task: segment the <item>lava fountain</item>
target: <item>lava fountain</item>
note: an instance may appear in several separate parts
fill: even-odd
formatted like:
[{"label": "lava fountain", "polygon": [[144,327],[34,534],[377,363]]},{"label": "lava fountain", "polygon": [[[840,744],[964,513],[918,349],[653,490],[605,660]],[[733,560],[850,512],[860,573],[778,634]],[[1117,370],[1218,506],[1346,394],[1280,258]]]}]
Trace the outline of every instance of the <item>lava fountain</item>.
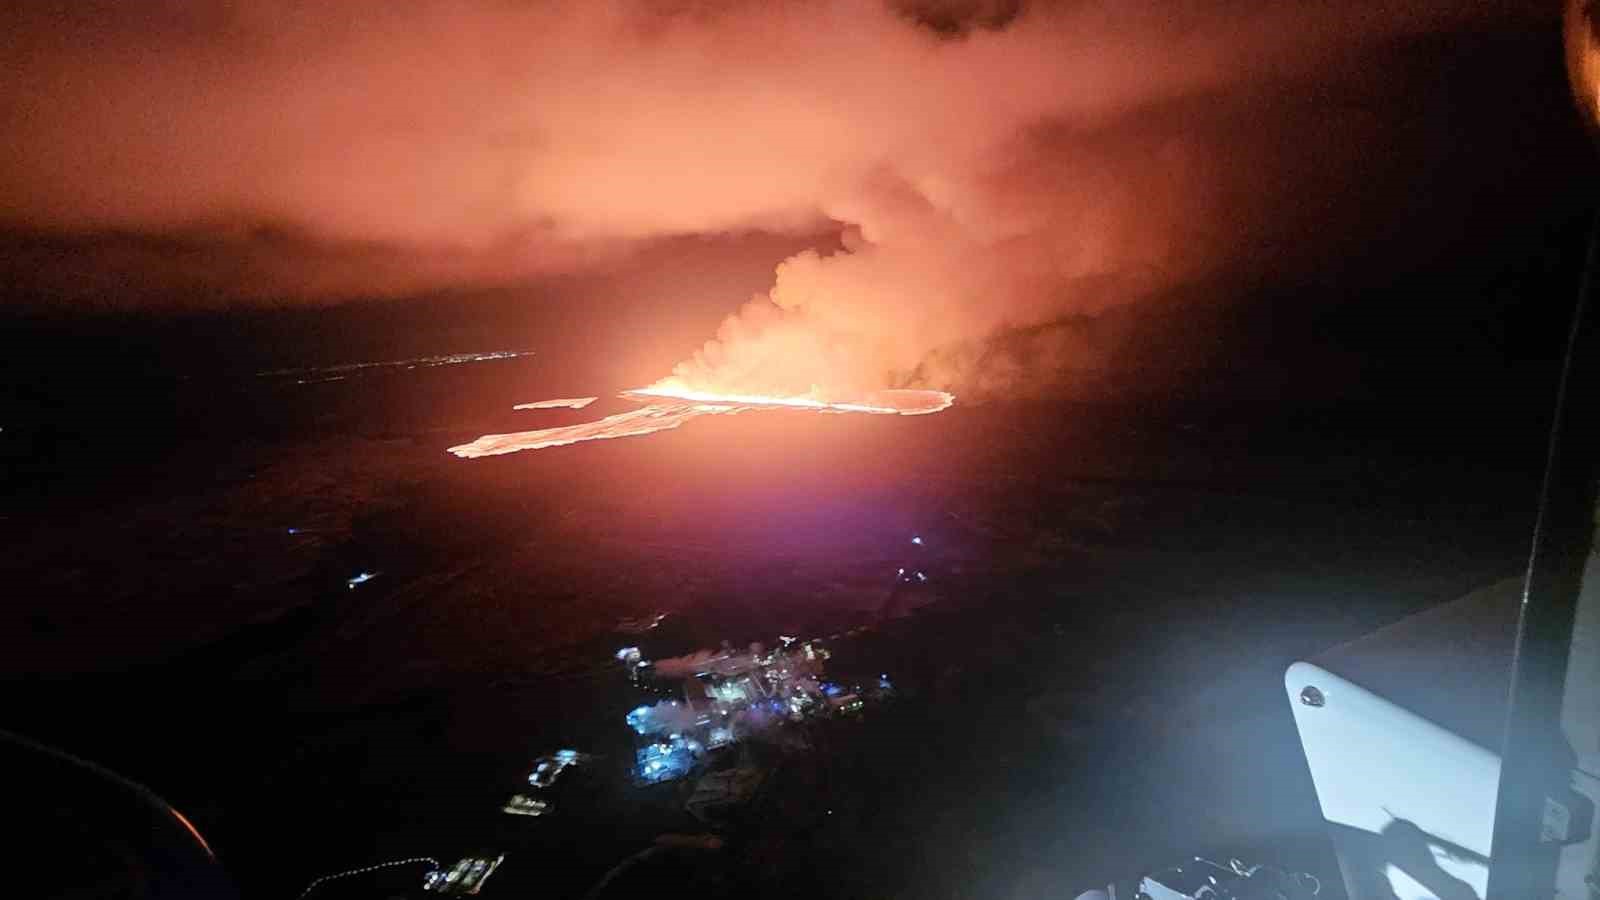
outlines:
[{"label": "lava fountain", "polygon": [[[804,396],[772,396],[716,393],[684,389],[666,383],[620,393],[622,398],[643,404],[639,408],[581,424],[513,433],[485,435],[472,442],[449,448],[450,453],[465,459],[569,445],[581,442],[644,435],[676,428],[689,420],[707,415],[723,415],[766,410],[785,410],[837,414],[924,415],[946,410],[955,400],[951,393],[929,390],[881,390],[845,401],[833,401]],[[517,404],[516,409],[579,408],[588,404],[569,400]]]}]

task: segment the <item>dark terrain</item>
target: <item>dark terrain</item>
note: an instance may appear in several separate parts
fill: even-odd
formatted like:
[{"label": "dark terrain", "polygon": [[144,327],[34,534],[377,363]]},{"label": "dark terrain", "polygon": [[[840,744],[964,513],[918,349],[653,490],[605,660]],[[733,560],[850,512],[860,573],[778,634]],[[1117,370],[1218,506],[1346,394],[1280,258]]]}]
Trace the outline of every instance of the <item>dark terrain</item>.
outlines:
[{"label": "dark terrain", "polygon": [[[733,832],[746,838],[722,852],[735,883],[773,894],[852,896],[1044,896],[1195,853],[1268,852],[1321,864],[1314,800],[1299,762],[1279,677],[1284,664],[1516,571],[1525,553],[1541,441],[1535,412],[1517,453],[1418,457],[1386,435],[1335,433],[1315,415],[1273,415],[1266,426],[1239,407],[1132,407],[1032,400],[907,419],[776,414],[695,423],[679,432],[466,463],[441,452],[473,429],[354,425],[291,440],[181,446],[146,484],[114,483],[7,521],[5,579],[39,601],[14,610],[12,725],[149,783],[200,824],[251,897],[288,897],[315,874],[383,858],[497,847],[511,853],[495,887],[574,896],[609,866],[663,831],[697,831],[671,788],[612,788],[547,820],[510,819],[496,810],[536,755],[567,744],[606,754],[601,780],[618,776],[629,743],[620,717],[637,701],[610,660],[621,618],[670,611],[661,652],[866,627],[840,653],[893,674],[905,695],[792,776],[809,802]],[[540,397],[537,359],[390,375],[384,390],[437,395],[442,420],[465,418],[446,397],[498,395],[485,430],[579,413],[509,413],[511,402]],[[243,384],[227,402],[356,408],[362,386]],[[890,584],[919,533],[931,585],[915,597],[890,600]],[[355,590],[343,581],[362,569],[383,573]]]},{"label": "dark terrain", "polygon": [[[1189,314],[1130,329],[1096,370],[1053,374],[1012,397],[915,418],[773,413],[698,421],[676,432],[465,462],[443,449],[483,433],[566,423],[621,407],[513,413],[514,402],[625,389],[669,365],[677,343],[622,366],[609,351],[661,330],[644,313],[618,322],[611,343],[562,344],[563,326],[512,299],[162,318],[16,316],[4,323],[3,515],[7,724],[149,784],[198,823],[250,898],[291,898],[314,875],[386,858],[497,848],[509,852],[488,893],[578,896],[606,869],[662,833],[704,830],[681,810],[679,789],[623,787],[624,713],[639,701],[609,655],[635,638],[614,632],[619,619],[667,611],[650,653],[834,633],[842,669],[892,674],[903,696],[857,725],[816,734],[820,750],[783,765],[762,807],[725,830],[728,846],[678,873],[713,893],[927,898],[1057,896],[1196,854],[1240,854],[1332,872],[1280,682],[1286,664],[1517,572],[1524,563],[1584,217],[1575,207],[1561,223],[1517,232],[1481,263],[1447,259],[1380,286],[1334,275],[1318,287],[1199,286]],[[499,814],[536,756],[567,744],[602,754],[586,793],[541,820]],[[526,347],[533,358],[381,372],[323,383],[255,372]],[[931,576],[927,587],[893,593],[894,571],[911,560]],[[672,338],[705,333],[723,307],[707,305],[706,322],[678,323]],[[382,574],[353,590],[345,580],[364,570]]]}]

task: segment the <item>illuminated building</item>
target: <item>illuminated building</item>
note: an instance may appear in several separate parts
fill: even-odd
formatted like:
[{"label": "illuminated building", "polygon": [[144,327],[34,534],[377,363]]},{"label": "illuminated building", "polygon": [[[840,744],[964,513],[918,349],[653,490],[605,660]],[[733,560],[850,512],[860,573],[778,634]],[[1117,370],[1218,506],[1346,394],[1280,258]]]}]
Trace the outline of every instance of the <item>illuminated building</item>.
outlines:
[{"label": "illuminated building", "polygon": [[529,784],[536,788],[547,788],[553,785],[565,769],[580,762],[584,757],[572,749],[562,749],[550,756],[542,757],[535,761],[534,769],[528,777]]},{"label": "illuminated building", "polygon": [[[865,694],[861,685],[845,686],[827,679],[823,664],[833,656],[822,641],[780,636],[780,646],[765,652],[754,646],[746,653],[724,646],[722,652],[695,655],[698,671],[682,681],[684,701],[664,701],[635,708],[624,717],[629,727],[645,741],[636,750],[635,781],[645,785],[676,779],[690,773],[703,754],[758,735],[787,721],[800,722],[811,718],[858,714],[865,708],[865,697],[886,697],[891,690],[886,673]],[[616,657],[628,665],[635,658],[636,648],[624,648]]]},{"label": "illuminated building", "polygon": [[464,857],[447,870],[435,870],[427,875],[423,883],[424,890],[444,895],[458,896],[475,895],[504,859],[504,853],[494,856]]},{"label": "illuminated building", "polygon": [[544,800],[538,799],[522,794],[515,794],[502,806],[502,811],[508,814],[538,817],[550,811],[550,804]]},{"label": "illuminated building", "polygon": [[655,784],[673,780],[685,776],[693,769],[699,754],[705,748],[698,742],[684,737],[680,734],[674,734],[668,738],[647,743],[636,751],[635,780],[642,785]]},{"label": "illuminated building", "polygon": [[347,588],[352,590],[376,577],[382,573],[367,571],[363,571],[352,577],[346,579]]},{"label": "illuminated building", "polygon": [[651,666],[650,661],[643,659],[639,648],[634,646],[620,648],[614,656],[621,663],[628,672],[631,680],[637,682],[644,670]]},{"label": "illuminated building", "polygon": [[701,687],[703,698],[709,700],[718,711],[732,711],[743,708],[770,696],[770,690],[749,671],[731,677],[707,673],[696,676],[696,680]]},{"label": "illuminated building", "polygon": [[828,701],[829,708],[835,711],[843,713],[859,713],[864,707],[864,702],[855,692],[849,692],[830,697]]}]

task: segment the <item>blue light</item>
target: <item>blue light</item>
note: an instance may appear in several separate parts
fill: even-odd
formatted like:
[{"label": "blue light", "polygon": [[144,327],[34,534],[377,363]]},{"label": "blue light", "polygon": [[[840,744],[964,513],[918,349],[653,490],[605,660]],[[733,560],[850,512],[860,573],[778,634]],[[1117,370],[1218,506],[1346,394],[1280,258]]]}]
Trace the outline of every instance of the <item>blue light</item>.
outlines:
[{"label": "blue light", "polygon": [[694,765],[694,754],[699,745],[679,738],[668,742],[653,743],[639,749],[636,754],[636,776],[641,784],[652,784],[679,778],[689,773]]},{"label": "blue light", "polygon": [[347,579],[347,588],[352,589],[375,578],[379,573],[367,571],[363,571],[353,577]]},{"label": "blue light", "polygon": [[912,543],[919,546],[923,544],[922,538],[919,536],[914,536],[911,540]]},{"label": "blue light", "polygon": [[299,529],[297,528],[291,527],[286,530],[289,535],[295,535],[299,533]]},{"label": "blue light", "polygon": [[644,734],[646,730],[646,723],[651,711],[649,707],[645,706],[640,706],[628,714],[625,718],[626,723],[639,734]]}]

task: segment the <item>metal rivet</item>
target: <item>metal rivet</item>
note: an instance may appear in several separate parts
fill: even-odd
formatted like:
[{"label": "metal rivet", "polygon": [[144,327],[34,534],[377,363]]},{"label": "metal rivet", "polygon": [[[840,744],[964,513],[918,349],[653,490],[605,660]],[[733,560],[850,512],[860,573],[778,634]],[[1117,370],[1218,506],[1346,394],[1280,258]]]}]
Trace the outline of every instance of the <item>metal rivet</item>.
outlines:
[{"label": "metal rivet", "polygon": [[1324,707],[1326,700],[1324,694],[1315,686],[1308,685],[1302,689],[1299,696],[1302,703],[1308,706],[1315,707]]}]

